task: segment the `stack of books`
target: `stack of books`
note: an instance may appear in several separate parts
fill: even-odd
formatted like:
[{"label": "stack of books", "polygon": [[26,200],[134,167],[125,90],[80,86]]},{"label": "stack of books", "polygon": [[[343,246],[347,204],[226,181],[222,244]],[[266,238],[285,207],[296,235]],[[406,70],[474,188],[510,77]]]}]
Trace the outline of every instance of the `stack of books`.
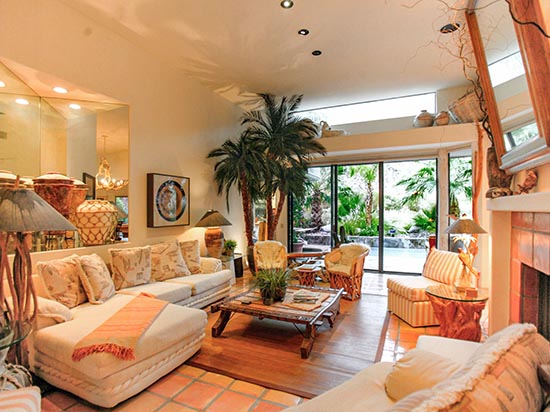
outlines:
[{"label": "stack of books", "polygon": [[316,302],[320,296],[320,293],[304,290],[300,290],[293,295],[293,302],[296,303],[316,303]]}]

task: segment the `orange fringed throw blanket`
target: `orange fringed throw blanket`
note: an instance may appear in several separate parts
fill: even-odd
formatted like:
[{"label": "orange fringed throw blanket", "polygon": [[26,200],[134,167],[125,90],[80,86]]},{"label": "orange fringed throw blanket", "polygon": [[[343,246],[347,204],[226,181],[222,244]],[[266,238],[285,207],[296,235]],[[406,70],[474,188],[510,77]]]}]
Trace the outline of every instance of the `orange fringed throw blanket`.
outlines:
[{"label": "orange fringed throw blanket", "polygon": [[152,298],[145,295],[138,295],[123,307],[96,329],[77,343],[72,355],[72,361],[79,361],[85,357],[94,353],[108,352],[121,359],[126,360],[135,360],[135,355],[134,350],[138,340],[168,303],[168,302]]}]

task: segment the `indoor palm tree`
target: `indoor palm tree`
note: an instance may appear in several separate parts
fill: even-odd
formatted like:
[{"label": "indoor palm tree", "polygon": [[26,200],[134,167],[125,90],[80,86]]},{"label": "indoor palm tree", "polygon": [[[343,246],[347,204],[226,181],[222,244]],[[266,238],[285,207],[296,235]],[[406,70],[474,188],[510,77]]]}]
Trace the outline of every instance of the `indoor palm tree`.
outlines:
[{"label": "indoor palm tree", "polygon": [[[298,117],[297,111],[302,99],[302,95],[296,95],[279,99],[270,94],[259,94],[264,104],[263,110],[253,110],[244,114],[242,124],[247,127],[247,131],[253,138],[264,155],[267,161],[267,173],[264,177],[263,194],[266,200],[266,208],[268,231],[268,239],[273,239],[280,215],[287,197],[291,193],[302,197],[307,180],[307,167],[314,155],[319,154],[326,155],[326,149],[317,139],[319,126],[309,119]],[[273,207],[273,197],[278,194],[276,208]]]},{"label": "indoor palm tree", "polygon": [[229,209],[229,192],[232,187],[236,187],[241,196],[245,226],[245,230],[248,248],[252,248],[254,243],[253,238],[254,220],[253,205],[254,200],[258,199],[262,180],[262,176],[265,172],[266,165],[263,152],[260,151],[258,146],[246,131],[241,134],[240,138],[236,141],[229,139],[223,143],[221,147],[213,150],[208,154],[208,158],[219,158],[214,168],[214,178],[217,185],[218,195],[225,193],[228,211]]}]

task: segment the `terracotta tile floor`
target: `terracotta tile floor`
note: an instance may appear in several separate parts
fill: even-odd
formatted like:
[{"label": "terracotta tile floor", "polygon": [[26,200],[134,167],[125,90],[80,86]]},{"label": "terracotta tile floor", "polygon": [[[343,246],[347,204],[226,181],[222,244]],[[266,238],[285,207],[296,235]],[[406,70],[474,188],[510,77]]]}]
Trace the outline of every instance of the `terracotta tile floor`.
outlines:
[{"label": "terracotta tile floor", "polygon": [[[75,412],[102,411],[125,412],[190,412],[194,411],[213,412],[275,412],[306,401],[294,395],[266,388],[189,366],[183,365],[157,382],[141,393],[112,409],[100,408],[89,404],[75,396],[64,391],[54,390],[46,395],[42,401],[42,412],[70,411]],[[390,319],[381,361],[396,361],[408,350],[415,347],[419,335],[426,334],[438,334],[439,327],[413,328],[392,314]],[[363,288],[363,293],[385,294],[385,285],[386,275],[364,274],[368,279]]]}]

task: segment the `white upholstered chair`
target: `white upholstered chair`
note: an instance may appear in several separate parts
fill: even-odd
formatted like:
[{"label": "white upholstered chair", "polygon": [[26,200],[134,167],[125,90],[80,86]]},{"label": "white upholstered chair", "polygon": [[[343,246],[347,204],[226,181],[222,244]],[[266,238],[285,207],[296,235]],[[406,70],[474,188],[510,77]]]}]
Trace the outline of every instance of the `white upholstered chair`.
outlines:
[{"label": "white upholstered chair", "polygon": [[456,279],[461,274],[463,266],[459,258],[457,253],[432,248],[429,253],[425,262],[421,276],[396,276],[388,278],[387,282],[388,294],[388,309],[413,327],[419,327],[439,324],[429,300],[425,293],[426,287],[431,285],[444,284],[453,285]]},{"label": "white upholstered chair", "polygon": [[270,240],[260,241],[255,243],[253,251],[256,271],[264,269],[272,269],[276,268],[287,269],[287,253],[286,248],[281,242]]},{"label": "white upholstered chair", "polygon": [[346,244],[341,244],[339,248],[336,248],[326,255],[324,259],[326,271],[327,271],[331,288],[343,288],[346,292],[342,297],[349,300],[360,299],[363,274],[363,269],[365,257],[369,254],[370,249],[367,245],[355,243],[348,243]]}]

